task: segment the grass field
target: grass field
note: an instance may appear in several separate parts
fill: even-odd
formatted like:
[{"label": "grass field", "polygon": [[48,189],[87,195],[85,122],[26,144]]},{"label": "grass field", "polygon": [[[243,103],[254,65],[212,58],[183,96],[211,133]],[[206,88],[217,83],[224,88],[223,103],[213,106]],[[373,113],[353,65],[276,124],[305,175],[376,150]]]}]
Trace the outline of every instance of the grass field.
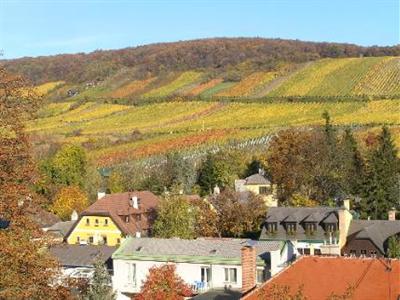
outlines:
[{"label": "grass field", "polygon": [[[96,160],[98,165],[109,165],[129,160],[167,152],[173,150],[179,150],[213,144],[222,144],[230,140],[244,140],[272,133],[284,128],[292,126],[300,127],[314,125],[319,125],[323,123],[321,116],[324,111],[329,111],[334,123],[338,125],[352,125],[374,127],[386,124],[396,129],[400,124],[400,109],[399,100],[382,100],[365,102],[346,102],[330,103],[326,102],[304,103],[228,103],[192,101],[184,102],[169,102],[139,106],[139,107],[91,102],[75,107],[70,103],[50,104],[40,112],[40,118],[28,124],[28,130],[36,135],[51,136],[59,136],[59,142],[63,143],[67,142],[80,143],[90,141],[106,141],[89,150],[89,156]],[[131,139],[133,132],[138,133],[138,138]]]}]

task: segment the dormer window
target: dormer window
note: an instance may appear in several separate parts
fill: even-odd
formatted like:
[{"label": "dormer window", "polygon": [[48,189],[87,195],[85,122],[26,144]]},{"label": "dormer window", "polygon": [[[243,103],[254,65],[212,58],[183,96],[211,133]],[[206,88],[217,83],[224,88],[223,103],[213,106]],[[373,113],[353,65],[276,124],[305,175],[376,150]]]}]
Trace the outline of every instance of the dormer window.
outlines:
[{"label": "dormer window", "polygon": [[260,186],[259,189],[259,194],[268,194],[269,192],[269,188],[266,186]]},{"label": "dormer window", "polygon": [[127,216],[125,216],[125,222],[128,223],[129,223],[129,215]]},{"label": "dormer window", "polygon": [[288,223],[286,223],[286,230],[288,234],[292,234],[296,232],[296,223],[292,222]]},{"label": "dormer window", "polygon": [[268,223],[266,224],[267,230],[269,233],[273,233],[277,231],[277,223],[275,222],[270,222],[272,223]]},{"label": "dormer window", "polygon": [[330,232],[334,232],[338,229],[337,228],[336,224],[332,223],[329,223],[325,224],[325,231],[329,233]]},{"label": "dormer window", "polygon": [[305,231],[309,233],[311,233],[315,232],[317,228],[317,224],[314,222],[308,222],[306,223],[305,224]]}]

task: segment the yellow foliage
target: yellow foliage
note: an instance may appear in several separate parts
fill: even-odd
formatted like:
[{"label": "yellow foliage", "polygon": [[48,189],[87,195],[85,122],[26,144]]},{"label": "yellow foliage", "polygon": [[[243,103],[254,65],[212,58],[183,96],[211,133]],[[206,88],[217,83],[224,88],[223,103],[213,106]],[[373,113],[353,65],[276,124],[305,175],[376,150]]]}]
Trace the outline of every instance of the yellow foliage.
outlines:
[{"label": "yellow foliage", "polygon": [[298,194],[294,194],[291,198],[290,201],[290,205],[296,207],[313,207],[318,206],[318,202],[316,201],[303,196],[303,195]]},{"label": "yellow foliage", "polygon": [[88,199],[86,195],[79,187],[75,186],[68,186],[62,188],[57,194],[54,202],[52,207],[52,211],[56,214],[63,220],[69,220],[70,216],[74,210],[79,213],[83,211],[89,204]]},{"label": "yellow foliage", "polygon": [[135,93],[141,92],[143,90],[152,82],[157,78],[153,77],[145,80],[136,80],[129,83],[117,89],[110,93],[111,98],[122,98],[126,97]]}]

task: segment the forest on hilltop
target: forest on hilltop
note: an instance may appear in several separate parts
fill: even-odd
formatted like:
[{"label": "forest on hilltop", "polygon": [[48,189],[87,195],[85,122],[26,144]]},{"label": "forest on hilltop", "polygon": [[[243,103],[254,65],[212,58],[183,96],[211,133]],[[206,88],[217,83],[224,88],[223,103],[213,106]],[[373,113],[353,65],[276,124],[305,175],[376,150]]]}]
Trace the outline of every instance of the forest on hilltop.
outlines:
[{"label": "forest on hilltop", "polygon": [[127,67],[133,79],[141,79],[153,76],[159,76],[167,72],[179,72],[196,69],[211,71],[218,73],[234,70],[242,72],[251,71],[270,71],[280,68],[282,64],[299,63],[317,60],[323,58],[331,58],[383,56],[400,56],[400,46],[380,47],[376,46],[364,47],[352,44],[307,42],[295,40],[252,38],[215,38],[168,43],[161,43],[108,51],[99,50],[90,53],[66,54],[33,58],[29,57],[11,60],[4,60],[0,62],[9,72],[19,74],[36,84],[61,80],[71,83],[82,83],[86,81],[101,81]]}]

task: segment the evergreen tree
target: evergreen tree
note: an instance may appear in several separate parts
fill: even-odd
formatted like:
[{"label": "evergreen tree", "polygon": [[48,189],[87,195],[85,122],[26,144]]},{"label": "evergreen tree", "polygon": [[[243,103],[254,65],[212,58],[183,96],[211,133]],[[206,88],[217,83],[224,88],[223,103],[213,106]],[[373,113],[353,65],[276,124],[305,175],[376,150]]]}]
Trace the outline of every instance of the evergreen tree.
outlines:
[{"label": "evergreen tree", "polygon": [[94,274],[92,279],[90,283],[90,286],[84,299],[87,300],[111,300],[115,299],[115,295],[112,288],[111,281],[111,277],[104,265],[104,263],[99,259],[94,262]]},{"label": "evergreen tree", "polygon": [[362,184],[364,179],[365,173],[365,168],[363,158],[358,148],[357,142],[354,137],[352,133],[351,129],[347,128],[344,133],[341,145],[341,160],[342,186],[344,193],[348,195],[359,196],[362,190]]},{"label": "evergreen tree", "polygon": [[388,247],[387,254],[389,258],[396,258],[400,259],[400,239],[395,237],[396,236],[392,236],[391,238],[390,236],[388,243]]},{"label": "evergreen tree", "polygon": [[367,174],[363,189],[363,197],[362,206],[364,215],[372,216],[376,219],[387,219],[387,212],[392,208],[399,207],[399,199],[400,189],[399,182],[400,162],[397,156],[397,150],[395,146],[389,130],[386,126],[384,126],[378,140],[377,148],[372,150],[369,156],[367,167]]}]

